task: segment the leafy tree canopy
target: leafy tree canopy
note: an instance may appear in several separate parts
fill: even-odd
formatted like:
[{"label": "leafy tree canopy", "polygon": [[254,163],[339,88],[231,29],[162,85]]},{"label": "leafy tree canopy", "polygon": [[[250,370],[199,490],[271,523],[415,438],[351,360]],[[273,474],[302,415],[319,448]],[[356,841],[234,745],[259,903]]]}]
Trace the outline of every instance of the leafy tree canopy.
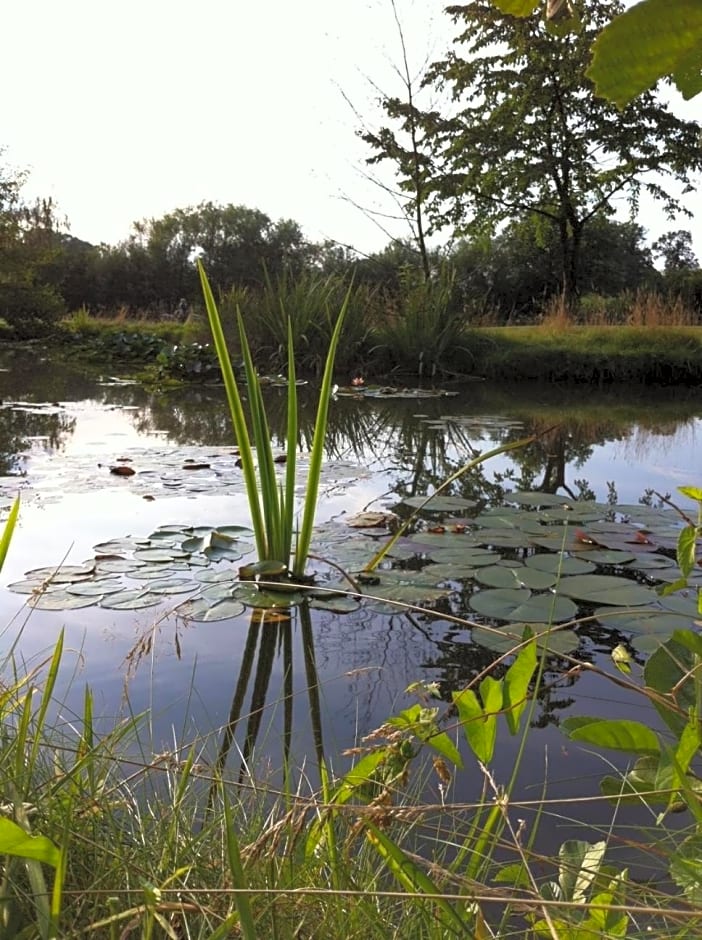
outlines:
[{"label": "leafy tree canopy", "polygon": [[[689,99],[702,92],[702,6],[698,0],[643,0],[616,16],[597,37],[593,46],[593,59],[587,73],[596,86],[597,93],[623,108],[642,92],[651,88],[663,77],[671,78],[685,99]],[[547,22],[555,24],[567,23],[565,28],[576,19],[572,3],[566,0],[492,0],[502,12],[516,16],[529,16],[543,6]]]},{"label": "leafy tree canopy", "polygon": [[[581,249],[584,229],[597,215],[612,213],[623,198],[634,211],[643,190],[661,201],[666,213],[690,212],[666,181],[674,181],[689,193],[691,173],[702,166],[698,124],[678,119],[649,92],[620,112],[612,104],[594,95],[592,83],[584,76],[594,38],[624,7],[614,0],[572,0],[578,21],[576,30],[546,30],[540,14],[520,19],[503,13],[489,0],[477,1],[447,9],[461,30],[446,57],[431,67],[425,80],[451,102],[421,117],[425,138],[431,141],[431,187],[427,208],[435,228],[450,224],[460,233],[488,230],[504,220],[535,214],[556,228],[561,248],[561,278],[566,297],[573,297],[579,289]],[[403,115],[403,102],[385,101],[385,110],[391,118]],[[398,163],[399,173],[406,177],[407,165]],[[378,155],[393,160],[394,154],[380,150]]]}]

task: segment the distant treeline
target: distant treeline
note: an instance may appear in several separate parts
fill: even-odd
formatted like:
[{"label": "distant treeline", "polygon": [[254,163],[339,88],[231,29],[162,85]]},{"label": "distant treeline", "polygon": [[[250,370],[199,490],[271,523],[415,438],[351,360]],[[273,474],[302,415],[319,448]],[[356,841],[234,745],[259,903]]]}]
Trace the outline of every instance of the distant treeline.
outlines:
[{"label": "distant treeline", "polygon": [[[264,212],[242,206],[204,203],[197,207],[176,210],[162,218],[135,223],[131,237],[117,246],[93,245],[60,230],[52,203],[44,201],[29,209],[0,212],[0,313],[7,333],[23,339],[44,334],[59,317],[81,308],[93,315],[121,313],[153,319],[183,318],[202,304],[195,260],[201,258],[216,289],[223,296],[234,289],[250,295],[283,278],[290,283],[309,282],[310,275],[353,280],[381,301],[377,309],[392,312],[408,285],[427,278],[417,250],[410,240],[394,242],[380,252],[365,257],[333,242],[315,243],[306,239],[299,225],[291,220],[272,221]],[[536,322],[562,290],[560,248],[553,228],[522,220],[507,225],[498,234],[456,241],[449,249],[431,253],[429,279],[452,284],[446,313],[464,318],[470,325]],[[645,289],[682,301],[695,317],[702,317],[702,274],[687,231],[672,231],[647,247],[644,228],[633,222],[616,222],[604,215],[590,224],[583,235],[579,297],[584,310],[603,305],[616,309],[615,297]]]}]

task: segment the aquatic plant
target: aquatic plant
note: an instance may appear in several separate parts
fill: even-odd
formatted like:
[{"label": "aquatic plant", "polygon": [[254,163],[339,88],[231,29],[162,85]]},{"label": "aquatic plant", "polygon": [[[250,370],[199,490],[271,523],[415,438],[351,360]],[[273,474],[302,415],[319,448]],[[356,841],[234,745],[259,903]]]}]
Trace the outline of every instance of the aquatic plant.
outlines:
[{"label": "aquatic plant", "polygon": [[297,578],[303,575],[312,537],[323,457],[329,402],[331,397],[334,363],[350,296],[349,288],[336,321],[329,345],[320,389],[301,520],[296,532],[296,490],[297,446],[299,429],[295,358],[292,324],[288,319],[287,363],[288,371],[286,454],[284,478],[278,478],[261,386],[252,357],[241,312],[237,309],[237,320],[248,399],[251,431],[247,422],[215,299],[202,264],[197,262],[215,348],[220,364],[244,477],[259,561],[264,567],[251,573],[265,573],[267,577],[283,575],[288,570],[294,552],[292,574]]}]

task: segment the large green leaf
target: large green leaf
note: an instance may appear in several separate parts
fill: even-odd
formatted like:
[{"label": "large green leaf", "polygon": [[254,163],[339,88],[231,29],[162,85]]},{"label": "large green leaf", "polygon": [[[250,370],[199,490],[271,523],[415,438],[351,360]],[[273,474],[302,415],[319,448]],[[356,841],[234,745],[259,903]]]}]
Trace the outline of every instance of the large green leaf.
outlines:
[{"label": "large green leaf", "polygon": [[546,594],[532,595],[528,589],[496,589],[492,590],[484,590],[472,595],[469,602],[472,609],[485,616],[495,619],[530,623],[559,622],[572,619],[577,611],[576,605],[567,598]]},{"label": "large green leaf", "polygon": [[30,835],[15,822],[7,818],[0,816],[0,855],[9,855],[37,861],[47,864],[55,868],[60,864],[61,853],[58,847],[46,837],[39,835]]},{"label": "large green leaf", "polygon": [[663,76],[671,76],[685,98],[690,98],[702,91],[702,4],[697,0],[642,0],[612,21],[600,34],[594,43],[592,64],[585,74],[595,83],[597,94],[607,98],[622,108],[642,92],[650,88]]},{"label": "large green leaf", "polygon": [[625,719],[608,719],[584,716],[563,719],[560,726],[572,740],[607,748],[629,752],[639,755],[660,753],[660,744],[656,735],[648,726],[636,721]]},{"label": "large green leaf", "polygon": [[622,577],[603,575],[576,575],[562,578],[557,587],[558,593],[586,602],[616,606],[633,607],[646,604],[652,605],[657,601],[657,596],[654,591],[626,578]]},{"label": "large green leaf", "polygon": [[496,6],[504,13],[515,16],[524,17],[532,14],[542,2],[542,0],[493,0],[494,5]]},{"label": "large green leaf", "polygon": [[541,623],[520,624],[516,623],[499,629],[487,630],[474,625],[472,633],[475,643],[501,655],[511,651],[522,644],[524,636],[524,628],[528,628],[533,635],[539,652],[545,651],[556,655],[569,653],[578,648],[580,640],[576,633],[569,629],[555,629],[550,625]]}]

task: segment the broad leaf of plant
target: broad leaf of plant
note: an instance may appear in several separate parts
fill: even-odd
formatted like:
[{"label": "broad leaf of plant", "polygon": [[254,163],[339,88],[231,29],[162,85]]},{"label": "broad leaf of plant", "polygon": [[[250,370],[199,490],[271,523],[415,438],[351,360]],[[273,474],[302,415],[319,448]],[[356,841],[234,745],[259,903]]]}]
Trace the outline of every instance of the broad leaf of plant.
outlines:
[{"label": "broad leaf of plant", "polygon": [[[645,685],[666,697],[675,688],[675,703],[671,699],[671,707],[666,707],[665,703],[653,698],[654,706],[669,728],[678,736],[682,735],[687,722],[687,716],[697,705],[699,676],[700,650],[702,646],[702,638],[691,631],[684,630],[674,632],[670,640],[660,646],[649,658],[644,668]],[[673,704],[677,705],[677,709],[673,708]]]},{"label": "broad leaf of plant", "polygon": [[600,34],[593,45],[593,60],[586,74],[595,84],[597,94],[607,98],[623,108],[642,92],[650,88],[663,76],[671,76],[686,100],[702,91],[702,6],[698,0],[642,0],[612,21]]},{"label": "broad leaf of plant", "polygon": [[494,5],[500,9],[504,13],[515,16],[524,17],[531,15],[542,4],[543,0],[493,0]]},{"label": "broad leaf of plant", "polygon": [[638,754],[658,754],[660,750],[660,743],[655,733],[645,725],[636,721],[625,719],[608,719],[584,716],[568,718],[561,722],[561,727],[572,740],[593,745]]},{"label": "broad leaf of plant", "polygon": [[466,689],[459,692],[454,692],[452,696],[467,743],[476,756],[482,763],[487,765],[491,762],[494,751],[496,735],[497,718],[495,714],[487,715],[483,710],[474,691],[470,689]]},{"label": "broad leaf of plant", "polygon": [[687,526],[682,530],[678,539],[676,554],[676,558],[678,566],[684,578],[688,578],[695,566],[696,556],[697,528],[694,526]]},{"label": "broad leaf of plant", "polygon": [[55,868],[59,866],[61,859],[61,853],[58,847],[49,839],[40,835],[30,835],[15,822],[5,817],[0,817],[0,854],[9,855],[37,861],[47,864]]},{"label": "broad leaf of plant", "polygon": [[505,716],[510,733],[514,735],[518,732],[521,716],[528,703],[527,694],[530,682],[536,669],[537,664],[536,641],[532,639],[520,652],[505,674],[503,681],[503,707],[505,711]]},{"label": "broad leaf of plant", "polygon": [[603,860],[606,847],[606,843],[602,841],[592,844],[579,840],[568,840],[562,844],[559,853],[559,883],[563,900],[581,903],[585,901],[594,879],[598,873]]},{"label": "broad leaf of plant", "polygon": [[387,723],[393,726],[408,731],[428,746],[459,768],[463,767],[462,759],[458,750],[446,733],[439,732],[436,722],[436,713],[431,709],[422,708],[418,703],[390,718]]}]

